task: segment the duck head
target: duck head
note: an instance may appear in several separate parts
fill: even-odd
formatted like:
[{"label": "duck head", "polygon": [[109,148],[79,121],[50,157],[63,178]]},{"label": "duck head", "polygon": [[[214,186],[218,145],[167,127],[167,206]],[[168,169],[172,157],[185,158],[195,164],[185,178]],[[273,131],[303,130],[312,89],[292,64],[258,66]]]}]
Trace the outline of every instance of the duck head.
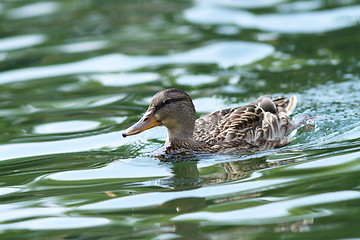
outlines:
[{"label": "duck head", "polygon": [[195,123],[195,108],[189,95],[180,89],[173,88],[160,91],[154,95],[147,110],[143,116],[138,122],[126,129],[122,135],[124,137],[137,134],[154,127],[159,126],[165,126],[168,131],[168,142],[172,139],[192,139]]}]

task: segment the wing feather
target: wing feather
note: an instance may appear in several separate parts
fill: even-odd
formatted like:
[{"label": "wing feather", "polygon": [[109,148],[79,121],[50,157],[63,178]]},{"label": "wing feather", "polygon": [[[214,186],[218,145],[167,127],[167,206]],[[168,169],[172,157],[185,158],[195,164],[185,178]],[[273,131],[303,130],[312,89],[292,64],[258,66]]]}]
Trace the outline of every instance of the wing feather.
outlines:
[{"label": "wing feather", "polygon": [[222,110],[207,114],[197,120],[194,133],[194,139],[212,145],[216,148],[224,145],[228,147],[230,145],[234,147],[238,146],[240,147],[245,145],[259,149],[267,149],[277,147],[288,144],[290,142],[284,137],[288,131],[290,126],[290,122],[288,116],[295,108],[296,104],[296,97],[294,96],[289,99],[281,98],[273,100],[267,96],[263,96],[247,106]]}]

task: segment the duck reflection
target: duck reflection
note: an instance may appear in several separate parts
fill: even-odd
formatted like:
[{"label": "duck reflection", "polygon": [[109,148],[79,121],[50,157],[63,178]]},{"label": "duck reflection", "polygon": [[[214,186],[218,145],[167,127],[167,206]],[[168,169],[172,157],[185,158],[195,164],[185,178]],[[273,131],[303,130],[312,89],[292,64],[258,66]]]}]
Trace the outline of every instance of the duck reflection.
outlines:
[{"label": "duck reflection", "polygon": [[[181,161],[171,162],[167,160],[163,161],[163,162],[170,164],[170,168],[173,175],[169,178],[161,179],[158,183],[159,185],[175,190],[186,190],[198,188],[208,185],[225,183],[227,182],[236,181],[245,178],[255,171],[279,165],[286,164],[281,162],[267,162],[267,157],[252,158],[250,159],[224,162],[210,166],[217,170],[209,170],[206,168],[199,170],[197,165],[201,158],[201,156],[192,155],[181,159]],[[286,162],[287,165],[290,162]]]},{"label": "duck reflection", "polygon": [[[171,191],[182,191],[194,189],[209,185],[226,183],[227,182],[236,181],[247,177],[253,171],[269,167],[265,157],[261,158],[220,163],[215,165],[216,171],[207,173],[205,169],[204,174],[197,166],[199,160],[197,156],[192,156],[185,161],[171,162],[170,168],[173,174],[171,177],[159,180],[158,184],[164,187],[171,189]],[[206,199],[201,197],[190,197],[186,198],[181,198],[172,200],[164,203],[160,207],[178,213],[183,213],[200,210],[207,207],[208,204]],[[257,197],[260,193],[252,193],[250,194],[242,194],[239,196],[235,196],[210,200],[210,203],[214,203],[230,201],[237,199],[244,199],[253,197]]]},{"label": "duck reflection", "polygon": [[[211,166],[214,169],[202,168],[198,169],[198,163],[200,159],[204,162],[204,158],[194,155],[184,160],[184,157],[181,161],[171,162],[167,161],[166,164],[170,164],[170,166],[173,176],[169,178],[161,180],[161,184],[165,187],[169,188],[173,191],[182,191],[194,189],[209,185],[228,183],[240,180],[249,177],[254,171],[287,164],[292,160],[286,161],[268,161],[268,156],[219,163]],[[228,202],[259,197],[261,196],[261,192],[244,194],[236,194],[231,196],[217,197],[213,199],[208,199],[204,197],[191,197],[175,199],[164,203],[159,208],[175,214],[181,214],[191,212],[199,212],[211,205]],[[179,239],[212,239],[209,235],[204,232],[204,227],[202,223],[197,221],[191,222],[185,222],[171,221],[163,224],[158,233],[159,238],[168,234],[172,234]],[[289,222],[287,226],[283,225],[268,226],[273,231],[279,232],[287,227],[295,231],[296,226],[305,227],[312,223],[308,221],[303,224],[301,220],[294,222]],[[234,226],[233,231],[241,233],[251,230],[252,226]],[[223,231],[219,229],[219,235]],[[227,232],[223,232],[225,237]]]},{"label": "duck reflection", "polygon": [[[198,168],[198,163],[201,159],[204,163],[204,156],[194,155],[190,155],[173,162],[166,158],[162,163],[169,164],[173,176],[165,179],[161,179],[158,184],[174,191],[182,191],[194,189],[209,185],[220,184],[236,181],[249,177],[252,172],[262,169],[284,164],[288,164],[288,162],[268,162],[268,157],[261,157],[225,162],[213,165],[208,168]],[[164,203],[160,207],[162,210],[176,214],[181,214],[191,212],[196,212],[206,208],[210,205],[233,201],[258,197],[261,195],[261,191],[256,193],[240,194],[212,199],[207,199],[204,197],[189,197],[174,199]],[[163,224],[158,233],[158,237],[169,234],[174,234],[182,239],[210,239],[203,231],[203,228],[200,222],[183,222],[171,221]]]}]

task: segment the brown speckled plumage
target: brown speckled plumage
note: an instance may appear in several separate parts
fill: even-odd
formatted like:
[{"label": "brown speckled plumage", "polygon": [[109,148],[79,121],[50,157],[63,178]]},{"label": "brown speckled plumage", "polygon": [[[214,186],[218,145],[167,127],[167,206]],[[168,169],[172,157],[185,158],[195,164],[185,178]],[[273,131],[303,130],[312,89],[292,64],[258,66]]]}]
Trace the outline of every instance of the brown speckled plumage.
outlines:
[{"label": "brown speckled plumage", "polygon": [[[273,100],[267,96],[263,96],[259,98],[254,102],[242,107],[233,108],[222,110],[207,114],[196,120],[195,119],[195,110],[191,99],[184,91],[177,89],[166,89],[156,94],[152,100],[148,110],[145,116],[154,116],[158,124],[168,127],[168,146],[165,152],[169,154],[178,153],[186,153],[193,151],[216,153],[224,153],[238,151],[252,151],[270,149],[284,146],[292,142],[285,137],[291,126],[288,115],[289,116],[296,106],[296,97],[294,96],[288,99],[280,98]],[[128,129],[123,136],[132,135],[127,133],[135,130]]]}]

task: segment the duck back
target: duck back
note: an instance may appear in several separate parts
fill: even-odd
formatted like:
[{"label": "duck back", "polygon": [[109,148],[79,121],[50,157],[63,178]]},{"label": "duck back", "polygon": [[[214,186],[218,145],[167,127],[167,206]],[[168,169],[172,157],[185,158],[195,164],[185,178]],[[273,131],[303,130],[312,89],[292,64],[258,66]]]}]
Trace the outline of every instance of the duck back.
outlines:
[{"label": "duck back", "polygon": [[218,151],[222,149],[226,149],[230,151],[237,150],[247,150],[245,151],[270,149],[284,146],[292,142],[285,137],[291,127],[289,116],[296,107],[296,97],[294,96],[288,99],[284,98],[278,98],[274,100],[267,96],[261,96],[254,102],[242,107],[233,108],[217,111],[206,115],[196,120],[194,135],[194,140],[206,143],[211,146],[214,150]]}]

